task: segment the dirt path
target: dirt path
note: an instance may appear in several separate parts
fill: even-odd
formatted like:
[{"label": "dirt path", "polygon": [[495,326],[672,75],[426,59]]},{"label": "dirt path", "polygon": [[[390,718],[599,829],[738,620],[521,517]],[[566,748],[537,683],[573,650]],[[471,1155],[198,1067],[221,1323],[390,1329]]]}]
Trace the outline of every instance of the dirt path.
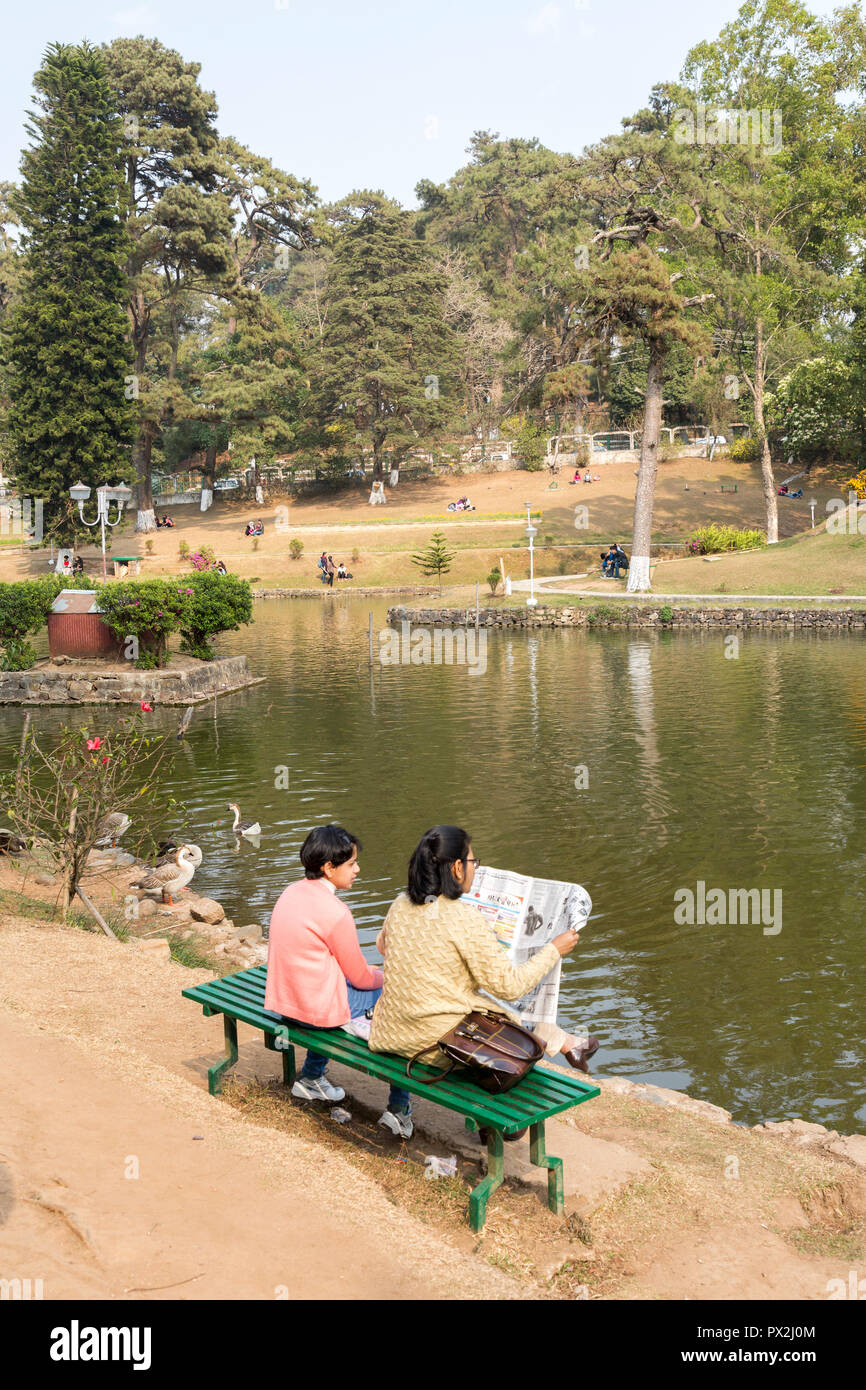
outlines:
[{"label": "dirt path", "polygon": [[[827,1151],[708,1120],[673,1105],[668,1093],[651,1088],[653,1104],[619,1080],[605,1083],[602,1097],[564,1117],[574,1141],[555,1140],[567,1163],[566,1223],[548,1214],[536,1190],[509,1186],[492,1202],[483,1243],[468,1233],[462,1187],[433,1209],[417,1200],[440,1201],[439,1185],[408,1179],[421,1154],[437,1148],[434,1126],[407,1149],[394,1148],[370,1119],[382,1098],[343,1076],[357,1120],[341,1132],[325,1117],[314,1122],[268,1086],[281,1066],[251,1029],[240,1028],[239,1091],[216,1102],[206,1092],[206,1070],[221,1052],[220,1024],[180,997],[181,988],[209,976],[94,934],[33,923],[0,914],[0,1106],[6,1122],[0,1148],[0,1277],[43,1278],[46,1297],[133,1298],[274,1298],[282,1288],[291,1297],[386,1298],[826,1298],[830,1279],[845,1279],[865,1254],[866,1181],[856,1165]],[[601,1197],[612,1152],[632,1160],[635,1176]],[[589,1251],[568,1232],[571,1219],[592,1232]],[[458,1148],[453,1135],[442,1134],[443,1152]]]},{"label": "dirt path", "polygon": [[[185,1009],[178,990],[191,972],[146,961],[133,951],[79,933],[34,929],[2,935],[4,995],[0,1008],[0,1104],[5,1120],[0,1158],[0,1273],[6,1278],[42,1278],[45,1298],[395,1299],[516,1296],[514,1281],[458,1250],[391,1203],[377,1185],[329,1151],[251,1124],[189,1082],[202,1070],[199,1041],[212,1053],[215,1039],[194,1008]],[[154,1053],[173,1061],[171,1070],[159,1064]]]}]

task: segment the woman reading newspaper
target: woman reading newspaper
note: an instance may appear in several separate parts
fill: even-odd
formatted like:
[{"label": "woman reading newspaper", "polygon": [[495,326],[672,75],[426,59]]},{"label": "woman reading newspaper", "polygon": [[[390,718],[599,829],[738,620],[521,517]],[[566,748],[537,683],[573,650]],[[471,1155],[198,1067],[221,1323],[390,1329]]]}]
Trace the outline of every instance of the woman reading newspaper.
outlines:
[{"label": "woman reading newspaper", "polygon": [[[537,951],[522,966],[514,965],[487,922],[459,898],[470,889],[479,861],[474,857],[469,833],[459,827],[441,825],[426,832],[410,859],[407,888],[392,904],[376,943],[385,960],[383,992],[374,1009],[369,1044],[372,1051],[393,1053],[410,1058],[422,1050],[430,1049],[472,1009],[497,1011],[491,999],[479,996],[479,989],[507,1001],[519,1000],[577,946],[580,934],[569,927]],[[538,1023],[534,1029],[551,1057],[560,1052],[572,1066],[587,1072],[587,1062],[599,1046],[595,1037],[577,1037],[552,1024]],[[406,1138],[412,1134],[411,1120],[406,1116]],[[517,1139],[524,1130],[505,1138]]]}]

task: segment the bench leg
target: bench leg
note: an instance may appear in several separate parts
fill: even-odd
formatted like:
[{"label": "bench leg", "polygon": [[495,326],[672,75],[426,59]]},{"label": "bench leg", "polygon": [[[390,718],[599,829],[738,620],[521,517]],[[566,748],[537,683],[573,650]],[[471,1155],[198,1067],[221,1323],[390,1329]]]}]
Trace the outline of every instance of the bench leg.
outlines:
[{"label": "bench leg", "polygon": [[501,1132],[491,1127],[488,1131],[488,1155],[487,1176],[476,1185],[470,1196],[469,1208],[471,1229],[477,1233],[483,1230],[485,1224],[487,1203],[490,1196],[502,1183],[504,1178],[503,1140]]},{"label": "bench leg", "polygon": [[221,1090],[221,1080],[223,1072],[232,1067],[238,1059],[237,1021],[224,1014],[224,1032],[227,1056],[208,1070],[208,1086],[209,1092],[212,1096],[218,1094]]},{"label": "bench leg", "polygon": [[550,1210],[556,1214],[561,1214],[564,1209],[563,1164],[561,1158],[547,1155],[545,1144],[545,1129],[544,1120],[530,1126],[530,1158],[533,1165],[548,1168],[548,1205]]},{"label": "bench leg", "polygon": [[283,1083],[285,1087],[290,1087],[294,1082],[296,1078],[296,1069],[295,1050],[292,1045],[282,1052]]}]

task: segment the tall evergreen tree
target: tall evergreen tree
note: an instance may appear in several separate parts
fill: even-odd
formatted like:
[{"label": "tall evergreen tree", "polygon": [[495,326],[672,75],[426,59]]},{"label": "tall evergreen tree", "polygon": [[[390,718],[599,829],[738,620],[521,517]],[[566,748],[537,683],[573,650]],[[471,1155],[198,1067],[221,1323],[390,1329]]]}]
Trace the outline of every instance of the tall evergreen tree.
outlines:
[{"label": "tall evergreen tree", "polygon": [[8,427],[11,459],[20,493],[43,498],[48,526],[59,536],[70,536],[75,530],[75,512],[67,491],[79,478],[92,486],[134,478],[129,455],[133,427],[132,408],[124,382],[131,370],[124,309],[127,239],[120,215],[122,130],[101,54],[87,44],[49,46],[34,83],[37,94],[27,127],[32,143],[21,158],[22,184],[12,203],[23,230],[24,265],[20,291],[4,322],[4,370],[9,398]]},{"label": "tall evergreen tree", "polygon": [[130,237],[128,316],[134,351],[138,431],[133,454],[138,476],[138,530],[155,530],[151,477],[153,444],[164,424],[173,422],[184,409],[177,376],[182,310],[190,292],[213,290],[229,272],[231,219],[228,199],[218,187],[219,158],[215,96],[198,86],[199,64],[188,63],[154,38],[118,38],[103,51],[123,124],[126,183],[124,213]]},{"label": "tall evergreen tree", "polygon": [[381,477],[385,446],[393,449],[395,462],[404,456],[418,437],[428,439],[447,424],[454,397],[448,392],[454,373],[453,336],[442,317],[444,282],[427,248],[413,236],[410,215],[380,193],[354,193],[334,213],[339,225],[325,294],[326,314],[316,381],[321,418],[354,427],[358,436],[372,447],[375,478]]}]

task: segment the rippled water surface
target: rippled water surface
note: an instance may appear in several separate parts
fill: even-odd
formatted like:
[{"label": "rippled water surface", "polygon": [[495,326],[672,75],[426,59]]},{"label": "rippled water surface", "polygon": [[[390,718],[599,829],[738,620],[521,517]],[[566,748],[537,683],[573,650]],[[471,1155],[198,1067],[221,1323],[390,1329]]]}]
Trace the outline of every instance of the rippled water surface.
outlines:
[{"label": "rippled water surface", "polygon": [[[174,763],[172,790],[187,808],[190,832],[205,852],[195,888],[218,896],[237,923],[266,922],[274,900],[299,870],[297,851],[310,825],[337,819],[362,837],[361,876],[348,897],[369,956],[382,916],[404,880],[408,857],[422,831],[440,820],[464,824],[484,862],[584,884],[595,911],[563,976],[561,1020],[601,1037],[598,1070],[681,1089],[728,1107],[742,1123],[801,1115],[848,1131],[866,1128],[866,971],[864,945],[864,812],[866,808],[866,701],[862,639],[783,635],[743,637],[738,659],[727,659],[721,634],[490,633],[483,675],[456,666],[367,666],[368,601],[259,601],[255,626],[222,639],[222,653],[244,652],[266,683],[198,709]],[[674,894],[701,880],[710,888],[781,889],[783,926],[677,924]],[[264,828],[260,846],[236,845],[225,805],[232,799]],[[0,710],[4,762],[16,749],[24,712]],[[156,710],[156,726],[174,727],[179,711]],[[38,726],[52,729],[64,715],[40,710]],[[376,633],[386,620],[383,602],[373,607]],[[105,712],[88,710],[94,728]]]}]

